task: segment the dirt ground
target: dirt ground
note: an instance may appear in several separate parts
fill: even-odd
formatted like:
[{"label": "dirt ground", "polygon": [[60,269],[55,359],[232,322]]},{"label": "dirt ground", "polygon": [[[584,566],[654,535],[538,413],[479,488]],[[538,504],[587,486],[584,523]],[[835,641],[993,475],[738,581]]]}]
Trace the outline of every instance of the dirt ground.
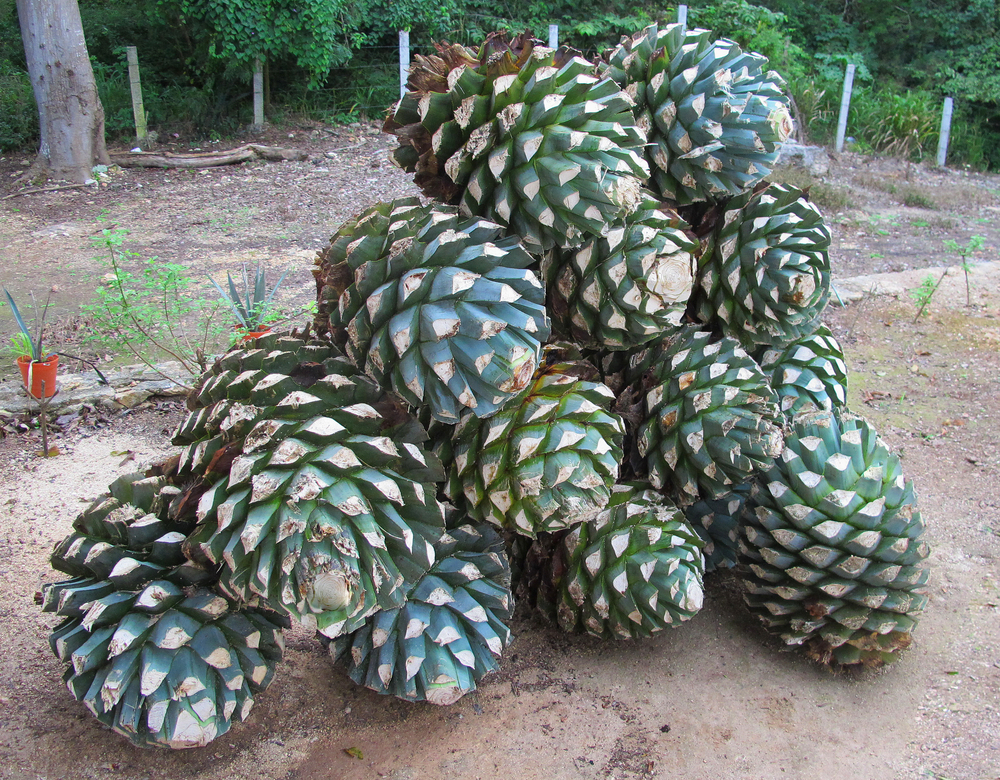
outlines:
[{"label": "dirt ground", "polygon": [[[1000,777],[1000,332],[1000,284],[984,270],[970,276],[972,306],[966,306],[963,274],[949,274],[924,317],[913,323],[915,307],[907,295],[868,295],[844,308],[832,304],[826,318],[844,347],[851,371],[850,407],[870,418],[903,459],[906,476],[915,481],[933,550],[929,605],[915,633],[915,645],[885,672],[835,675],[780,647],[745,610],[732,575],[709,575],[705,609],[685,626],[650,641],[614,643],[567,635],[526,617],[519,620],[500,672],[451,708],[406,704],[359,688],[333,666],[318,643],[302,630],[289,633],[287,656],[248,720],[203,749],[178,753],[137,749],[101,727],[61,684],[62,669],[46,643],[52,618],[38,611],[35,593],[55,576],[46,565],[50,546],[66,534],[75,515],[115,477],[162,453],[181,412],[175,403],[155,403],[125,414],[92,414],[58,437],[59,458],[40,459],[34,435],[9,435],[0,442],[0,481],[7,489],[5,521],[0,528],[0,618],[0,778],[75,779],[259,778],[277,780],[392,778],[396,780],[675,778],[741,780],[829,776],[844,780],[994,780]],[[0,274],[15,295],[54,286],[59,332],[71,339],[79,302],[89,300],[100,272],[89,238],[111,223],[131,230],[131,249],[182,263],[194,272],[236,270],[242,260],[259,260],[276,269],[294,263],[283,298],[290,306],[312,297],[310,259],[342,221],[372,202],[413,192],[409,182],[387,162],[388,143],[369,126],[332,130],[318,126],[271,132],[270,142],[309,149],[309,163],[263,163],[197,173],[128,170],[98,189],[59,191],[0,200]],[[1000,177],[941,172],[844,154],[812,188],[836,233],[832,257],[837,278],[952,264],[941,242],[983,235],[987,246],[973,261],[997,258]],[[13,181],[27,157],[0,158],[0,197],[15,192]]]}]

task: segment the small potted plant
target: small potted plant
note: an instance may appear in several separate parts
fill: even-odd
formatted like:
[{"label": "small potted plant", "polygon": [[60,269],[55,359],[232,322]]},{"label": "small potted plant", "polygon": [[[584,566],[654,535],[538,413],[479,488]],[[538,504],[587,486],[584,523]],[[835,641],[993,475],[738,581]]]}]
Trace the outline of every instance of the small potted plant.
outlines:
[{"label": "small potted plant", "polygon": [[269,321],[274,321],[273,317],[269,316],[273,297],[288,272],[287,268],[268,295],[266,285],[264,268],[258,264],[252,289],[249,280],[246,263],[242,268],[243,284],[243,295],[241,296],[231,275],[227,271],[228,291],[209,276],[209,280],[230,307],[238,322],[236,329],[241,342],[256,338],[270,331]]},{"label": "small potted plant", "polygon": [[58,354],[52,353],[46,354],[43,348],[42,339],[45,317],[48,307],[47,299],[34,335],[26,324],[11,294],[4,287],[4,292],[20,331],[10,338],[14,349],[18,353],[17,362],[26,389],[31,396],[39,400],[53,396],[56,392],[56,378],[58,366]]}]

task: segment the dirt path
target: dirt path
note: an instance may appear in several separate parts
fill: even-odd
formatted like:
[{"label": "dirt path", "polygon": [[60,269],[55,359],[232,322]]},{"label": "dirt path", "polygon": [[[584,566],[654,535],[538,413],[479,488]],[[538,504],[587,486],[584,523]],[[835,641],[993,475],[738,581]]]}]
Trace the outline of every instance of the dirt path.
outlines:
[{"label": "dirt path", "polygon": [[[147,409],[98,429],[82,426],[58,441],[64,454],[48,462],[34,457],[25,436],[0,441],[0,482],[8,487],[6,522],[0,531],[0,610],[4,625],[0,671],[0,778],[107,778],[140,779],[195,778],[461,780],[476,778],[675,778],[735,780],[830,776],[843,780],[989,780],[1000,776],[1000,294],[983,276],[972,309],[966,309],[961,277],[952,275],[936,296],[928,315],[911,325],[914,308],[904,292],[829,309],[830,325],[845,347],[851,372],[850,406],[869,417],[902,455],[906,475],[916,482],[933,552],[929,607],[915,633],[916,644],[895,667],[881,673],[837,677],[782,649],[746,614],[731,576],[709,577],[706,608],[689,624],[649,642],[611,643],[566,635],[540,623],[520,621],[501,672],[452,708],[405,704],[359,688],[333,667],[319,645],[301,630],[289,635],[286,659],[249,719],[205,749],[180,753],[138,750],[102,728],[60,684],[62,669],[45,641],[53,618],[40,612],[33,594],[55,576],[46,565],[51,544],[65,536],[74,516],[117,475],[162,450],[178,411]],[[298,259],[288,296],[311,296],[308,259],[342,220],[372,201],[411,192],[403,177],[386,171],[384,141],[358,128],[348,134],[307,136],[314,162],[257,165],[202,174],[126,172],[97,193],[59,193],[0,202],[0,260],[6,281],[20,292],[39,280],[59,285],[63,319],[92,288],[94,270],[88,236],[102,228],[101,214],[132,230],[137,250],[175,259],[195,269],[235,267],[241,258],[259,257],[277,265]],[[879,271],[871,254],[898,255],[898,261],[916,268],[939,264],[942,237],[988,236],[984,260],[997,256],[998,228],[980,220],[997,208],[996,178],[951,176],[965,204],[947,213],[954,224],[928,228],[890,193],[852,183],[865,163],[845,157],[846,168],[823,184],[873,199],[864,214],[895,214],[896,226],[871,228],[848,207],[832,219],[837,238],[834,259],[840,276]],[[878,174],[884,181],[895,175],[887,162]],[[327,157],[324,149],[360,145]],[[909,172],[936,181],[941,174]]]}]

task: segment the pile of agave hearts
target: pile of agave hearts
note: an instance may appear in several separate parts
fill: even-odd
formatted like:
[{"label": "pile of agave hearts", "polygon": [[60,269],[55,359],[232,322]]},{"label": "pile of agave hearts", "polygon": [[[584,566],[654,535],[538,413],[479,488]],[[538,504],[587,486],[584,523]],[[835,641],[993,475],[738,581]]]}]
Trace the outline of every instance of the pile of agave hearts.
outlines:
[{"label": "pile of agave hearts", "polygon": [[911,485],[868,422],[845,410],[847,372],[839,345],[819,320],[830,293],[829,232],[805,193],[765,181],[791,125],[779,77],[733,43],[675,25],[636,34],[594,64],[569,51],[494,34],[477,52],[451,44],[416,62],[406,93],[385,123],[400,142],[393,156],[434,202],[406,199],[375,205],[341,227],[317,260],[318,315],[306,331],[262,337],[221,357],[189,397],[190,414],[174,436],[179,454],[144,474],[125,476],[80,516],[53,556],[53,566],[73,578],[47,587],[44,608],[63,617],[50,638],[71,691],[105,724],[138,744],[201,746],[245,717],[282,656],[281,630],[292,619],[309,622],[356,683],[409,700],[451,704],[499,664],[515,599],[570,631],[624,639],[644,637],[687,620],[702,607],[704,572],[737,565],[748,604],[770,630],[825,663],[881,665],[905,648],[924,600],[926,547]]}]

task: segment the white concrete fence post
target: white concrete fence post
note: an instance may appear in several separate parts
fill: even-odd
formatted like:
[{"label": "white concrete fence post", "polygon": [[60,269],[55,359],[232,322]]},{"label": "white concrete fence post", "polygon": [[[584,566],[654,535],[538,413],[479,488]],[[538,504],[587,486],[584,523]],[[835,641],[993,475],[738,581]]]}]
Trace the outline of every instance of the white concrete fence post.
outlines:
[{"label": "white concrete fence post", "polygon": [[953,109],[953,99],[947,96],[944,101],[937,154],[937,167],[944,167],[946,162],[948,148],[950,137],[950,131]]},{"label": "white concrete fence post", "polygon": [[146,141],[148,136],[146,119],[141,88],[139,68],[136,47],[130,46],[126,48],[131,96],[137,139],[141,147]]},{"label": "white concrete fence post", "polygon": [[845,139],[847,122],[853,85],[855,70],[855,64],[847,64],[846,69],[838,122],[835,149],[838,154],[843,151]]},{"label": "white concrete fence post", "polygon": [[264,91],[263,62],[262,58],[258,57],[254,61],[253,84],[253,110],[254,114],[253,125],[254,129],[260,131],[264,125]]},{"label": "white concrete fence post", "polygon": [[405,30],[399,30],[399,57],[400,99],[405,95],[407,78],[410,65],[410,52],[409,31]]}]

